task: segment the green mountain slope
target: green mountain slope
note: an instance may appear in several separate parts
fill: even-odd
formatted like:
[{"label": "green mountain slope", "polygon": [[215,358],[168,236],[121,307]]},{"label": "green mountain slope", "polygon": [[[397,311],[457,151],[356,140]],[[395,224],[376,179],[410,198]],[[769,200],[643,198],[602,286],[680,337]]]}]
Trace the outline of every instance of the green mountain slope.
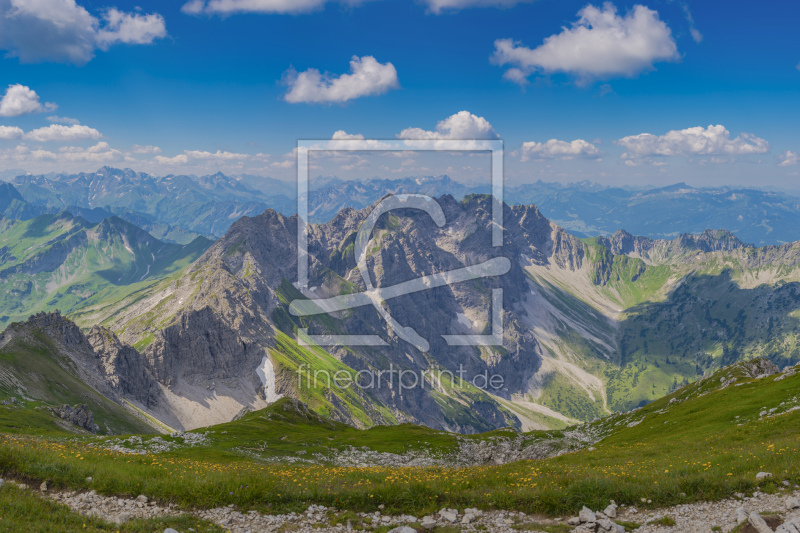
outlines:
[{"label": "green mountain slope", "polygon": [[72,323],[56,315],[41,314],[24,323],[13,323],[0,336],[0,395],[5,401],[13,397],[16,401],[0,411],[0,416],[8,431],[41,434],[79,432],[76,427],[51,415],[46,408],[67,405],[86,404],[93,415],[100,434],[153,433],[153,428],[122,406],[122,399],[112,399],[115,395],[95,370],[97,362],[86,339]]},{"label": "green mountain slope", "polygon": [[0,220],[0,325],[25,318],[32,313],[57,308],[67,313],[85,306],[117,299],[175,273],[199,257],[211,243],[201,236],[185,246],[161,242],[137,227],[118,218],[109,218],[94,224],[65,212],[58,215],[43,215],[26,221]]},{"label": "green mountain slope", "polygon": [[[533,326],[549,334],[541,335],[556,363],[575,359],[577,365],[602,380],[608,410],[621,411],[648,403],[724,365],[756,357],[766,357],[782,367],[800,361],[798,319],[800,315],[800,247],[798,243],[757,248],[741,243],[728,232],[707,232],[699,236],[685,236],[669,241],[654,241],[619,232],[611,237],[582,240],[583,261],[571,268],[560,268],[556,265],[532,265],[525,268],[535,286],[538,301],[551,308],[548,318],[554,325],[547,331],[547,320]],[[577,378],[565,383],[563,379],[552,384],[546,381],[538,401],[555,406],[561,398],[588,399]],[[565,412],[577,415],[581,408],[568,405]]]}]

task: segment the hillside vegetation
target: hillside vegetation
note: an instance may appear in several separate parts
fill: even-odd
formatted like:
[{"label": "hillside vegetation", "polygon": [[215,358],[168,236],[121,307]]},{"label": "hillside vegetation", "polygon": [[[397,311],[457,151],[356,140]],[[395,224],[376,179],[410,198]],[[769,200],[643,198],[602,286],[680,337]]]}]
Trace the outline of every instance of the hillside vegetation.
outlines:
[{"label": "hillside vegetation", "polygon": [[[617,503],[659,506],[720,498],[757,488],[773,492],[780,481],[800,482],[797,459],[800,443],[796,428],[800,420],[800,375],[794,371],[769,375],[769,364],[757,362],[735,364],[633,412],[618,414],[563,431],[522,433],[525,446],[552,439],[564,441],[566,448],[549,459],[460,468],[346,467],[333,465],[323,456],[353,446],[365,446],[377,452],[407,453],[414,451],[445,455],[454,451],[460,438],[496,442],[516,436],[508,430],[471,437],[461,437],[424,428],[400,426],[358,430],[319,417],[286,399],[234,422],[181,435],[122,440],[118,437],[69,439],[26,435],[5,435],[0,443],[0,467],[4,474],[34,480],[50,479],[53,485],[96,490],[101,494],[140,495],[202,508],[232,504],[243,510],[254,509],[269,513],[302,510],[312,502],[342,509],[373,511],[382,503],[388,512],[425,513],[445,507],[503,508],[554,515],[574,512],[583,505],[600,508],[613,498]],[[27,406],[0,406],[0,410],[25,417]],[[587,441],[576,451],[567,451],[580,433]],[[756,472],[773,472],[774,478],[756,482]],[[150,450],[145,455],[124,453],[124,448]]]}]

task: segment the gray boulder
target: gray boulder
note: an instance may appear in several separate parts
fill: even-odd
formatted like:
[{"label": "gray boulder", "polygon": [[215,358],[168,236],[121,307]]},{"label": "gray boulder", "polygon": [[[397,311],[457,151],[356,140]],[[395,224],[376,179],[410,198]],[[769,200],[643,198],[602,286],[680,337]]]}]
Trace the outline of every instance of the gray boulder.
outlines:
[{"label": "gray boulder", "polygon": [[748,520],[749,516],[748,512],[746,511],[744,507],[739,507],[736,511],[736,519],[737,525],[738,525],[742,524]]},{"label": "gray boulder", "polygon": [[759,533],[774,533],[773,531],[760,516],[757,512],[752,512],[749,516],[748,520],[750,525]]},{"label": "gray boulder", "polygon": [[581,523],[594,522],[597,520],[596,514],[592,510],[585,506],[584,506],[579,513],[579,518]]},{"label": "gray boulder", "polygon": [[800,533],[800,518],[795,518],[794,520],[788,521],[781,525],[776,529],[776,533]]}]

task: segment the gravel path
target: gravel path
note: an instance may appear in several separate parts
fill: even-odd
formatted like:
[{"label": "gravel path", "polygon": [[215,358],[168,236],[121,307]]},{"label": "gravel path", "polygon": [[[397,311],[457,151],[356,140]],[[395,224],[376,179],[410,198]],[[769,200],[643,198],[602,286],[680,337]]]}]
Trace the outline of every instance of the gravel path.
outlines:
[{"label": "gravel path", "polygon": [[[304,512],[281,515],[265,515],[255,511],[241,512],[233,506],[203,510],[183,510],[173,504],[164,505],[149,500],[144,495],[131,499],[103,496],[93,492],[84,492],[43,490],[39,487],[38,494],[67,506],[77,513],[95,516],[117,524],[133,518],[152,518],[189,513],[216,523],[232,533],[258,533],[290,530],[305,533],[324,531],[350,531],[357,526],[398,526],[420,524],[427,529],[443,526],[454,526],[464,531],[487,531],[495,533],[507,533],[518,531],[512,527],[535,523],[544,525],[565,524],[572,516],[551,519],[510,511],[482,511],[475,509],[443,509],[434,515],[422,517],[407,515],[383,515],[380,510],[373,513],[347,513],[336,509],[313,505]],[[755,512],[765,515],[775,514],[785,521],[800,520],[800,507],[795,508],[800,491],[787,489],[773,495],[756,492],[750,495],[738,494],[732,498],[716,502],[692,503],[654,510],[639,510],[631,506],[620,506],[613,520],[644,524],[635,531],[639,533],[710,533],[714,531],[729,532],[737,526],[737,519]],[[674,520],[675,526],[647,524],[666,517]],[[18,483],[21,488],[30,488]]]}]

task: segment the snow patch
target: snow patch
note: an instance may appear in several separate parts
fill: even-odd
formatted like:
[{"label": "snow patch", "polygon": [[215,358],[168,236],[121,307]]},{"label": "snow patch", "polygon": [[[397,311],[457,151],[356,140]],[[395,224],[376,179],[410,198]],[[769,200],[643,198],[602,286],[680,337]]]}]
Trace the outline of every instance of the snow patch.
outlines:
[{"label": "snow patch", "polygon": [[264,385],[265,398],[268,403],[273,403],[283,397],[283,396],[276,392],[275,376],[273,364],[267,356],[264,356],[261,365],[255,370]]}]

